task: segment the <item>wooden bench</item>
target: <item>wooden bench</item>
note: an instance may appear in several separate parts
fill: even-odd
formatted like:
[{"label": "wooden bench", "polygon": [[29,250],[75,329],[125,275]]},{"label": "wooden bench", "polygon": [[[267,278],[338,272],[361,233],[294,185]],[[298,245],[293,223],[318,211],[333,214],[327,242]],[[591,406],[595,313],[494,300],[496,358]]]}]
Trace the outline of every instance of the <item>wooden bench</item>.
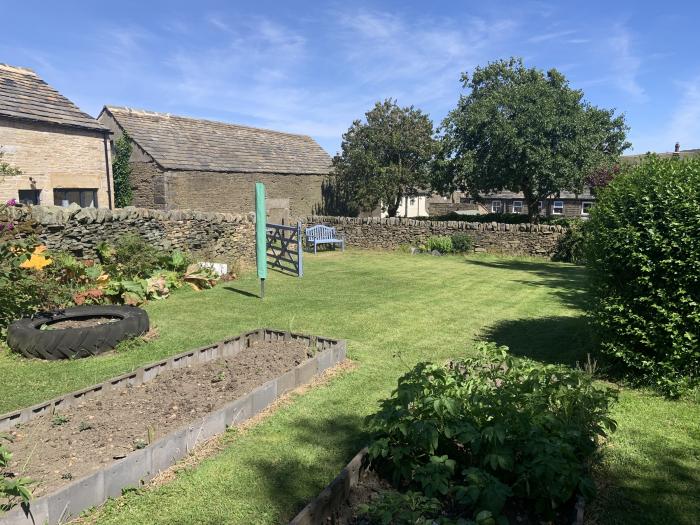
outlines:
[{"label": "wooden bench", "polygon": [[344,251],[345,243],[344,236],[337,233],[335,228],[323,225],[317,225],[306,228],[305,233],[307,246],[313,245],[315,255],[317,252],[317,246],[320,244],[330,244],[334,245],[339,244],[341,245],[341,250]]}]

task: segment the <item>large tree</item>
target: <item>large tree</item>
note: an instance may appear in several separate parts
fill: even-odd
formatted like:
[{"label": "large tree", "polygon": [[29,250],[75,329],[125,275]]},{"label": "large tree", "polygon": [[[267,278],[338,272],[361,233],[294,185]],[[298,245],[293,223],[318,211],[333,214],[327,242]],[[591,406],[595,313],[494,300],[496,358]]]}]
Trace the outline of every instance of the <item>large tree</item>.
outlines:
[{"label": "large tree", "polygon": [[449,113],[442,125],[441,155],[435,165],[433,185],[438,191],[447,192],[459,189],[475,195],[504,190],[523,192],[531,220],[535,218],[538,201],[551,197],[564,190],[580,192],[588,175],[605,165],[612,165],[630,144],[626,141],[627,128],[623,115],[616,115],[614,110],[601,109],[584,100],[582,91],[572,89],[563,75],[554,69],[547,72],[525,67],[521,59],[511,58],[476,68],[471,78],[465,72],[462,76],[463,87],[470,92],[461,96],[457,108]]},{"label": "large tree", "polygon": [[415,195],[419,190],[428,188],[430,183],[430,166],[435,150],[436,143],[433,136],[433,125],[428,115],[413,107],[399,107],[394,100],[389,99],[378,103],[365,115],[367,121],[356,120],[344,135],[340,154],[333,159],[335,182],[342,185],[346,194],[350,195],[355,204],[363,209],[375,209],[380,204],[390,217],[395,217],[403,196]]}]

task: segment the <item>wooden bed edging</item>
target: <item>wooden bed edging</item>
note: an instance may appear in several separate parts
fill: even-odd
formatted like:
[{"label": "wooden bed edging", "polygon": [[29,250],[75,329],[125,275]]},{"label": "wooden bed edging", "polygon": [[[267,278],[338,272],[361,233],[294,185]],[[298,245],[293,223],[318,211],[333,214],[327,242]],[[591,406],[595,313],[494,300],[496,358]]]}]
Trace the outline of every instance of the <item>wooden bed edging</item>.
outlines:
[{"label": "wooden bed edging", "polygon": [[31,501],[28,512],[18,506],[0,517],[0,525],[55,525],[76,517],[85,509],[102,504],[109,498],[120,496],[123,488],[140,485],[184,457],[198,444],[258,414],[282,395],[309,382],[317,375],[346,359],[346,341],[269,329],[259,329],[211,345],[173,356],[165,360],[146,365],[131,373],[118,376],[104,382],[28,408],[0,416],[0,431],[18,423],[30,420],[58,407],[66,407],[110,389],[120,389],[150,381],[163,371],[232,356],[256,341],[306,340],[309,346],[317,346],[317,353],[291,370],[186,426],[172,432],[142,449],[134,451],[90,475],[66,485],[51,493]]},{"label": "wooden bed edging", "polygon": [[290,521],[288,525],[324,525],[328,523],[333,523],[333,516],[344,503],[348,497],[352,489],[357,485],[361,472],[366,466],[367,448],[362,448],[353,458],[340,473],[324,490]]}]

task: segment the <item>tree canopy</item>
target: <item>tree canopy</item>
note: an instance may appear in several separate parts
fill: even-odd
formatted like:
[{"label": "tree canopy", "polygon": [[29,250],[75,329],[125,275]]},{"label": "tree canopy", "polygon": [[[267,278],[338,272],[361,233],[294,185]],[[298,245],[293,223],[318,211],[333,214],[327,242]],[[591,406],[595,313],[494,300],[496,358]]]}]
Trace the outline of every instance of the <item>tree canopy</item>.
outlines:
[{"label": "tree canopy", "polygon": [[596,107],[585,101],[582,90],[572,89],[564,75],[554,69],[544,72],[535,68],[526,68],[521,59],[511,58],[476,68],[471,78],[465,72],[462,76],[463,85],[470,93],[461,96],[457,107],[448,114],[443,123],[440,154],[433,169],[433,187],[444,193],[459,190],[466,191],[474,195],[505,190],[522,192],[531,218],[536,215],[538,201],[554,196],[562,190],[580,192],[588,176],[602,166],[612,166],[624,150],[630,146],[626,139],[627,128],[623,115],[615,115],[615,111]]},{"label": "tree canopy", "polygon": [[355,120],[343,137],[340,154],[333,159],[335,183],[343,188],[344,193],[351,196],[355,204],[363,209],[374,209],[380,205],[391,217],[395,216],[403,197],[414,195],[421,189],[427,189],[430,184],[430,165],[434,155],[436,143],[433,136],[433,125],[428,115],[413,107],[399,107],[395,100],[388,99],[378,103],[365,115],[366,121]]}]

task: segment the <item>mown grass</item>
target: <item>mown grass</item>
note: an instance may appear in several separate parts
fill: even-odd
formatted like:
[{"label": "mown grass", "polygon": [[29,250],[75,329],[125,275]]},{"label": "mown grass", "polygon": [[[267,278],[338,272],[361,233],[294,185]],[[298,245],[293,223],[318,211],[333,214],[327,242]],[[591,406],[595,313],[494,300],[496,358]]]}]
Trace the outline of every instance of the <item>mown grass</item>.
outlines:
[{"label": "mown grass", "polygon": [[[30,404],[101,380],[153,360],[247,330],[265,326],[349,339],[349,355],[358,367],[325,385],[305,393],[252,428],[228,436],[226,449],[162,487],[114,500],[89,518],[98,523],[180,524],[191,523],[271,524],[285,522],[334,477],[365,440],[362,421],[392,389],[398,376],[419,360],[439,361],[468,353],[474,340],[484,338],[509,345],[514,353],[544,361],[573,365],[594,348],[581,309],[586,298],[584,271],[579,267],[523,258],[410,256],[399,254],[349,251],[307,256],[303,280],[271,272],[264,302],[257,298],[258,285],[253,275],[199,294],[185,289],[167,300],[146,306],[161,336],[156,340],[123,353],[66,363],[45,363],[1,355],[0,366],[3,388],[0,411]],[[700,405],[692,401],[668,401],[647,392],[625,389],[615,410],[620,429],[606,448],[599,474],[601,497],[588,511],[593,523],[626,524],[700,524]]]}]

